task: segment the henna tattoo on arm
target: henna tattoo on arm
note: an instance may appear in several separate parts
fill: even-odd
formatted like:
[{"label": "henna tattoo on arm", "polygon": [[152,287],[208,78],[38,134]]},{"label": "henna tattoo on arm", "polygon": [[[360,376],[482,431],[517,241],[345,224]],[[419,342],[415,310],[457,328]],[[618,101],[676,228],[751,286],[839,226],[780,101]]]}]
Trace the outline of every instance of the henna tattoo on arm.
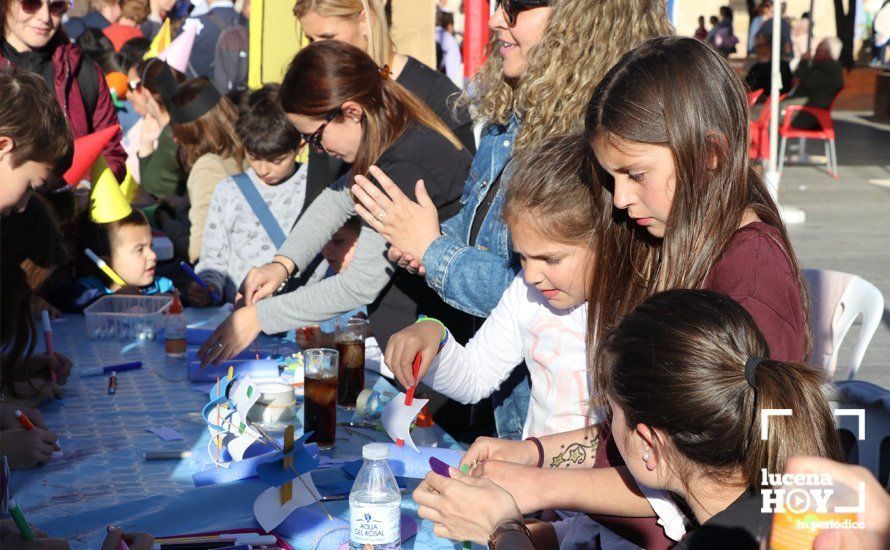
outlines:
[{"label": "henna tattoo on arm", "polygon": [[576,467],[589,462],[592,467],[598,446],[598,437],[596,433],[584,435],[582,441],[560,445],[559,452],[552,457],[549,468],[558,468],[562,467],[567,468]]}]

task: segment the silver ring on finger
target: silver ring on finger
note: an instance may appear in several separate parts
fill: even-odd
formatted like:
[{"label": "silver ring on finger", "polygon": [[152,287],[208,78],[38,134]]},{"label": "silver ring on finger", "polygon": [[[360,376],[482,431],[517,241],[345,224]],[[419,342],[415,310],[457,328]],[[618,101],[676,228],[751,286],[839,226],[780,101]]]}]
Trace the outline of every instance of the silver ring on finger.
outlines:
[{"label": "silver ring on finger", "polygon": [[378,220],[377,221],[382,223],[385,220],[386,214],[385,210],[381,209],[374,218]]}]

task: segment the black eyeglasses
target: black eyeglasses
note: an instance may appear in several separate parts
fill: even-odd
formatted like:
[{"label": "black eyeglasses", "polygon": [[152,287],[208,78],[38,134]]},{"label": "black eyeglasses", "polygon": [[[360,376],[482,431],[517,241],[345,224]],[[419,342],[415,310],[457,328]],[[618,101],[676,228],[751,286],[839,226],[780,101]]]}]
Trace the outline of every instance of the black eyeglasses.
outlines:
[{"label": "black eyeglasses", "polygon": [[142,89],[143,85],[141,80],[139,79],[135,79],[133,80],[129,80],[127,86],[130,91],[138,91]]},{"label": "black eyeglasses", "polygon": [[[70,7],[70,2],[67,0],[52,0],[47,3],[50,15],[58,17],[64,15]],[[20,0],[24,12],[30,15],[34,14],[41,10],[41,9],[44,4],[43,0]]]},{"label": "black eyeglasses", "polygon": [[327,116],[325,122],[320,125],[312,134],[307,134],[301,133],[302,138],[316,153],[327,153],[327,151],[322,144],[323,133],[327,125],[340,113],[340,109],[336,109]]},{"label": "black eyeglasses", "polygon": [[507,23],[511,27],[515,26],[519,12],[536,7],[548,6],[551,0],[497,0],[496,6],[503,9]]}]

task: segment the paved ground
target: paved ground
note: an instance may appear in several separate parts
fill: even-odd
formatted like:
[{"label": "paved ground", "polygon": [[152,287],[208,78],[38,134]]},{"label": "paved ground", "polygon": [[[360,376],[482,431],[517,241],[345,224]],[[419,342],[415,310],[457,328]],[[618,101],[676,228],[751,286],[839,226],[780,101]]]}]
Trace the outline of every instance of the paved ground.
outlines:
[{"label": "paved ground", "polygon": [[[866,115],[842,113],[835,116],[840,179],[836,180],[827,175],[822,167],[800,166],[786,166],[780,186],[780,203],[796,206],[806,211],[806,223],[789,226],[791,239],[802,267],[829,269],[858,274],[882,290],[886,302],[882,322],[869,347],[857,377],[890,388],[890,126],[871,123]],[[852,343],[858,336],[858,324],[852,328],[840,352],[839,365],[848,364]],[[822,154],[821,142],[810,142],[808,149],[811,154]]]}]

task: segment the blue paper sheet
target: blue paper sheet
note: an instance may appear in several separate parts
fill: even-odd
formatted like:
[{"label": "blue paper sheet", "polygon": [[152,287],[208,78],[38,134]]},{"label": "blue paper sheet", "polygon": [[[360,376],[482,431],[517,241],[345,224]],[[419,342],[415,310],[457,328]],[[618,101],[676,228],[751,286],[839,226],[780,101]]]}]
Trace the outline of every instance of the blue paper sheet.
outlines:
[{"label": "blue paper sheet", "polygon": [[[66,385],[64,403],[52,402],[41,408],[45,422],[63,441],[64,455],[39,468],[14,472],[9,488],[31,523],[54,536],[68,540],[74,550],[94,550],[100,547],[109,523],[159,536],[183,533],[257,527],[252,512],[253,500],[269,486],[255,477],[237,477],[238,466],[215,468],[207,452],[210,435],[199,413],[208,396],[195,392],[187,379],[187,361],[165,357],[162,342],[88,340],[83,316],[67,315],[53,327],[56,348],[74,361],[74,369],[130,361],[143,361],[143,368],[118,379],[118,395],[108,396],[104,383],[96,383],[96,379],[71,377]],[[320,456],[325,464],[358,458],[369,437],[382,442],[387,435],[363,430],[338,430],[336,446]],[[460,544],[434,537],[431,522],[421,521],[418,535],[402,548],[460,548]],[[192,450],[192,457],[180,460],[143,461],[143,453],[150,451],[178,451]],[[342,491],[349,480],[318,470],[312,475],[325,489]],[[167,426],[184,435],[182,441],[165,442],[145,429],[155,426]],[[199,480],[208,468],[236,478],[227,483],[205,484]],[[340,520],[348,520],[348,501],[325,502],[326,507]],[[367,385],[395,395],[395,389],[372,372],[366,372]],[[403,512],[414,517],[415,506],[409,495],[416,482],[409,480],[409,491],[403,499]],[[186,309],[186,319],[200,319],[205,311]],[[272,450],[258,446],[248,451],[267,454]],[[293,422],[301,432],[302,410]],[[340,410],[342,422],[350,420],[351,414]],[[457,445],[445,436],[440,445]],[[271,340],[261,346],[271,350]],[[292,540],[294,548],[306,548]]]},{"label": "blue paper sheet", "polygon": [[[292,452],[276,457],[272,460],[258,464],[256,470],[260,479],[271,486],[279,487],[285,483],[316,468],[319,464],[318,456],[313,456],[304,446],[306,440],[310,434],[305,434],[294,442],[294,448]],[[284,469],[283,464],[284,459],[289,456],[293,456],[292,468]]]},{"label": "blue paper sheet", "polygon": [[188,377],[191,382],[203,383],[214,382],[217,377],[223,377],[227,375],[230,366],[234,367],[236,376],[248,374],[255,379],[266,379],[277,378],[279,374],[278,364],[277,360],[252,358],[244,360],[230,360],[224,361],[217,365],[211,365],[201,368],[199,361],[188,362]]}]

